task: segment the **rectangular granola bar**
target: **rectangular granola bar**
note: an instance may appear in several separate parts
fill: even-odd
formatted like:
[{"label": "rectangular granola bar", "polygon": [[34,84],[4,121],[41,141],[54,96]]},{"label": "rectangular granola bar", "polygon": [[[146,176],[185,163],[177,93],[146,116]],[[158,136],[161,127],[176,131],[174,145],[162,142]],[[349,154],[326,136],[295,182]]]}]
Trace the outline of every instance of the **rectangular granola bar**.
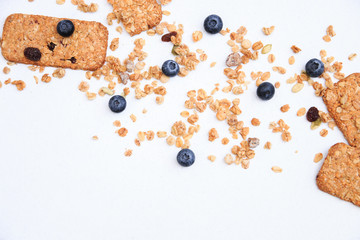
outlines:
[{"label": "rectangular granola bar", "polygon": [[[74,33],[69,37],[63,37],[57,33],[57,25],[59,21],[64,20],[64,18],[59,18],[36,15],[16,14],[12,14],[6,19],[3,31],[3,39],[1,47],[3,57],[9,61],[14,62],[44,66],[60,67],[67,68],[89,70],[95,70],[99,68],[104,64],[106,55],[108,39],[108,29],[100,23],[92,21],[84,21],[72,19],[67,19],[72,21],[75,27]],[[35,48],[39,50],[41,54],[40,60],[36,61],[32,61],[25,57],[24,52],[26,48]]]},{"label": "rectangular granola bar", "polygon": [[319,189],[343,200],[351,202],[356,205],[360,207],[360,148],[351,147],[346,144],[342,143],[338,143],[331,147],[325,160],[323,165],[318,174],[316,181]]},{"label": "rectangular granola bar", "polygon": [[354,73],[334,84],[333,88],[328,88],[323,95],[323,99],[331,116],[335,121],[337,125],[344,135],[350,145],[356,147],[360,147],[360,73]]}]

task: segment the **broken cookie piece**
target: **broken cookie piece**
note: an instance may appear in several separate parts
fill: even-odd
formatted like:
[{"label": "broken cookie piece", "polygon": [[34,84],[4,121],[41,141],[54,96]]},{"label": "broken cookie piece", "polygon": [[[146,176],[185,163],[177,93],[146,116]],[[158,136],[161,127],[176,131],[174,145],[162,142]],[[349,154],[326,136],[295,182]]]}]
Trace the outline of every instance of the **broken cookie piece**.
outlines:
[{"label": "broken cookie piece", "polygon": [[156,26],[161,22],[162,18],[162,12],[161,5],[155,0],[107,0],[114,8],[113,12],[118,20],[122,22],[125,27],[125,30],[132,36],[139,34],[142,32],[152,28]]},{"label": "broken cookie piece", "polygon": [[338,143],[331,147],[326,158],[322,167],[318,174],[316,181],[319,189],[323,191],[339,198],[343,200],[351,202],[356,205],[360,207],[360,149],[358,148],[351,147],[343,143]]},{"label": "broken cookie piece", "polygon": [[360,73],[354,73],[334,84],[333,88],[329,88],[324,92],[323,99],[331,116],[335,121],[337,125],[344,135],[350,145],[356,147],[360,147]]}]

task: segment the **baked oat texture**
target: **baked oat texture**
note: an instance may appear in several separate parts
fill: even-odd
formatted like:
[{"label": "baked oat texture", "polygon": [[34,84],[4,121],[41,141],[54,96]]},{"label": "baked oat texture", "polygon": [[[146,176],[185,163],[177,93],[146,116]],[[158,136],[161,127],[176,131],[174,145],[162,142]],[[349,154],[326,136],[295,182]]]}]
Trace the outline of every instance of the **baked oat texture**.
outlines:
[{"label": "baked oat texture", "polygon": [[354,147],[360,147],[360,73],[354,73],[343,79],[335,83],[333,88],[328,88],[323,95],[323,99],[332,118],[335,120],[336,124],[342,132],[350,145]]},{"label": "baked oat texture", "polygon": [[[1,47],[3,57],[9,61],[14,62],[44,66],[60,67],[65,68],[89,70],[93,71],[98,69],[104,64],[106,55],[108,39],[108,29],[100,23],[70,19],[73,23],[75,27],[75,32],[69,37],[65,38],[58,34],[56,29],[58,22],[65,18],[59,18],[36,15],[16,14],[12,14],[6,19],[3,31],[3,39]],[[23,50],[28,47],[38,48],[42,55],[40,61],[32,61],[25,58]],[[52,43],[56,45],[52,52],[48,45]]]},{"label": "baked oat texture", "polygon": [[323,191],[339,198],[343,200],[351,202],[356,205],[360,207],[360,148],[351,147],[344,143],[337,143],[331,147],[325,160],[323,165],[318,174],[316,181],[319,189]]},{"label": "baked oat texture", "polygon": [[121,20],[124,26],[126,31],[132,36],[139,34],[142,32],[152,28],[156,26],[161,22],[162,18],[162,12],[161,5],[155,0],[107,0],[112,5],[114,9],[113,11],[117,19]]}]

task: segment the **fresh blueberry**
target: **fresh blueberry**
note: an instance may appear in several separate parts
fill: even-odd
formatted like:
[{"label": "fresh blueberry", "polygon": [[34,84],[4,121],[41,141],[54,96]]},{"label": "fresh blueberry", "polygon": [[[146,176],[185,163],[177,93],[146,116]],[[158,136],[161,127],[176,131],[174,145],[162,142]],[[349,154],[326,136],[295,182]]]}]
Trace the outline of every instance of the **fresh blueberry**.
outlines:
[{"label": "fresh blueberry", "polygon": [[166,76],[173,77],[177,75],[180,69],[178,63],[172,60],[168,60],[164,62],[162,66],[162,71]]},{"label": "fresh blueberry", "polygon": [[273,97],[275,93],[275,89],[274,87],[271,83],[267,82],[264,82],[260,84],[257,89],[257,94],[260,99],[265,100],[269,100]]},{"label": "fresh blueberry", "polygon": [[119,113],[125,110],[126,106],[126,102],[125,98],[119,95],[116,95],[111,98],[110,98],[109,102],[109,106],[110,110],[116,113]]},{"label": "fresh blueberry", "polygon": [[57,31],[60,35],[64,37],[68,37],[72,35],[75,29],[74,24],[69,20],[63,20],[59,22],[57,26]]},{"label": "fresh blueberry", "polygon": [[222,20],[219,16],[215,15],[211,15],[207,17],[204,22],[204,27],[207,32],[213,34],[219,33],[222,29],[223,28],[223,24]]},{"label": "fresh blueberry", "polygon": [[324,65],[321,60],[315,58],[308,61],[305,67],[306,71],[307,74],[311,77],[319,77],[324,71]]},{"label": "fresh blueberry", "polygon": [[192,165],[195,161],[195,156],[192,150],[188,149],[183,149],[178,153],[177,158],[177,160],[180,165],[184,167],[188,167]]}]

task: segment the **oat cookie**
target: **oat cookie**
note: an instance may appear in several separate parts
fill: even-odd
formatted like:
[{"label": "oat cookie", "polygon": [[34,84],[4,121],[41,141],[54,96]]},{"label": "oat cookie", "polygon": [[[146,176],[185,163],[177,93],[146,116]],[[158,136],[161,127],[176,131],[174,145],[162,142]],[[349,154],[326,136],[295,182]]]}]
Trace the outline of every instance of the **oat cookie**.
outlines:
[{"label": "oat cookie", "polygon": [[333,146],[330,149],[322,167],[318,174],[316,181],[319,189],[343,200],[351,202],[356,205],[360,207],[360,149],[346,145],[348,144],[338,143]]},{"label": "oat cookie", "polygon": [[155,0],[107,0],[112,5],[114,9],[114,13],[117,19],[121,20],[124,25],[127,32],[132,36],[139,34],[143,31],[150,29],[156,26],[161,22],[162,18],[162,12],[161,5]]},{"label": "oat cookie", "polygon": [[[57,25],[59,21],[64,20],[64,18],[59,18],[36,15],[16,14],[12,14],[6,19],[3,31],[2,54],[8,61],[35,65],[90,70],[95,70],[99,68],[104,64],[106,55],[108,38],[108,29],[100,23],[70,19],[73,23],[75,27],[74,33],[69,37],[62,37],[57,31]],[[33,61],[25,57],[25,54],[31,55]]]},{"label": "oat cookie", "polygon": [[337,125],[344,135],[350,145],[356,147],[360,147],[360,73],[354,73],[334,84],[333,88],[329,88],[324,92],[323,99],[331,116],[335,121]]}]

